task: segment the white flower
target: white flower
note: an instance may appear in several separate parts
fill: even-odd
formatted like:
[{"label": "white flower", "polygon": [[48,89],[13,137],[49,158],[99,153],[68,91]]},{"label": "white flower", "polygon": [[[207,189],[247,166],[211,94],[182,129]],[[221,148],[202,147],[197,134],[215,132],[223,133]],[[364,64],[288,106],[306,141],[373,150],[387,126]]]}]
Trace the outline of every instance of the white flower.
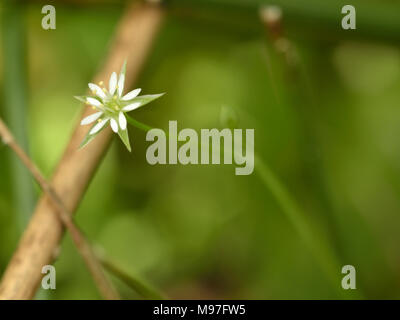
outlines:
[{"label": "white flower", "polygon": [[[83,146],[92,140],[90,136],[95,136],[109,123],[113,131],[118,134],[130,151],[130,146],[127,131],[127,119],[125,114],[138,108],[163,95],[155,95],[139,96],[141,89],[135,89],[123,95],[125,78],[126,62],[121,71],[119,77],[114,71],[110,76],[108,89],[103,86],[103,81],[98,84],[89,83],[88,86],[94,96],[82,97],[75,97],[91,106],[96,112],[88,116],[81,120],[81,125],[93,124],[93,125],[84,141]],[[98,123],[94,124],[95,120]]]},{"label": "white flower", "polygon": [[96,134],[109,120],[112,129],[116,134],[120,130],[126,130],[127,125],[127,121],[124,113],[137,109],[141,106],[141,102],[136,102],[126,105],[120,102],[126,102],[135,99],[141,91],[140,88],[131,91],[122,97],[125,77],[122,73],[117,81],[117,74],[113,72],[109,81],[109,89],[102,88],[98,85],[91,83],[88,84],[89,88],[96,97],[86,97],[86,103],[92,105],[97,112],[88,116],[81,121],[81,125],[87,125],[92,123],[97,120],[99,122],[91,129],[90,134]]}]

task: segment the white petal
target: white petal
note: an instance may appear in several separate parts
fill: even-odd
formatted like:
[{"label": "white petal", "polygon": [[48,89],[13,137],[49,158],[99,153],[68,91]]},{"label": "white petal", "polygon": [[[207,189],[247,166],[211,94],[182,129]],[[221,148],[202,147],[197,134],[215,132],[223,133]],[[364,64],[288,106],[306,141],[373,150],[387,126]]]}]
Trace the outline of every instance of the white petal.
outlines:
[{"label": "white petal", "polygon": [[137,102],[130,104],[122,108],[123,111],[128,111],[126,112],[131,111],[137,109],[139,106],[140,108],[141,103],[140,102]]},{"label": "white petal", "polygon": [[118,96],[121,97],[122,95],[122,94],[124,87],[125,75],[123,74],[121,74],[119,78],[118,85]]},{"label": "white petal", "polygon": [[117,84],[117,74],[114,72],[113,72],[110,78],[109,83],[109,91],[112,96],[115,92]]},{"label": "white petal", "polygon": [[106,97],[106,96],[104,92],[98,85],[91,83],[88,84],[88,85],[91,91],[93,91],[96,95],[102,99],[105,99]]},{"label": "white petal", "polygon": [[103,113],[104,112],[99,112],[92,114],[86,117],[81,121],[81,125],[86,125],[91,123],[97,120]]},{"label": "white petal", "polygon": [[128,93],[122,97],[123,102],[124,101],[128,101],[133,99],[137,97],[141,91],[141,89],[139,88],[134,90],[133,90]]},{"label": "white petal", "polygon": [[112,130],[116,133],[118,132],[118,124],[116,120],[115,119],[111,119],[110,122]]},{"label": "white petal", "polygon": [[86,100],[90,105],[97,106],[97,107],[102,106],[102,103],[96,99],[91,97],[88,97]]},{"label": "white petal", "polygon": [[124,130],[126,129],[127,125],[127,121],[123,113],[124,112],[120,112],[119,115],[119,124],[121,129]]},{"label": "white petal", "polygon": [[109,119],[107,118],[108,119],[104,119],[97,123],[91,130],[89,134],[91,134],[91,135],[96,133],[101,129],[103,128],[106,123],[107,123]]}]

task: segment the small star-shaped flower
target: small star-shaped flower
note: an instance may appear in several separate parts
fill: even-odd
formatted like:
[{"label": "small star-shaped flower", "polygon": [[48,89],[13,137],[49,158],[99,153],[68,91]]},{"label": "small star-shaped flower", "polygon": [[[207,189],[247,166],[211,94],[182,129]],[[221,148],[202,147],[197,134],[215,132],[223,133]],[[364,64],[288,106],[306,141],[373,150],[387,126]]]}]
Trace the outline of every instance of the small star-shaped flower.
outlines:
[{"label": "small star-shaped flower", "polygon": [[106,124],[110,123],[111,129],[118,134],[129,151],[131,150],[127,129],[127,122],[126,113],[134,110],[158,98],[164,94],[160,94],[139,96],[141,89],[134,89],[123,96],[126,68],[126,63],[124,63],[119,76],[113,71],[109,80],[109,86],[108,90],[104,87],[102,81],[98,85],[90,82],[88,85],[94,96],[75,97],[79,100],[91,105],[96,112],[82,119],[81,125],[93,124],[87,135],[81,145],[81,147],[86,145],[102,130],[106,127]]}]

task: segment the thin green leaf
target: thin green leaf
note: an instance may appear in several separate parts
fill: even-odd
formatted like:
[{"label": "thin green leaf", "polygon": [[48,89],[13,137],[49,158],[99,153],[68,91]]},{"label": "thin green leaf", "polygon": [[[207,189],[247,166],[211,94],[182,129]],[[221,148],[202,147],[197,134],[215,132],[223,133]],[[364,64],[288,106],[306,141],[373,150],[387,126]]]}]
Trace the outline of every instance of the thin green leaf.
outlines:
[{"label": "thin green leaf", "polygon": [[131,148],[128,134],[128,130],[127,129],[125,130],[120,130],[119,129],[118,134],[122,141],[125,145],[127,148],[129,152],[131,152]]},{"label": "thin green leaf", "polygon": [[137,102],[138,102],[142,105],[139,106],[141,107],[159,98],[165,94],[166,93],[162,93],[160,94],[156,94],[139,96],[134,98],[134,99],[128,101],[124,101],[123,103],[123,107],[124,106]]}]

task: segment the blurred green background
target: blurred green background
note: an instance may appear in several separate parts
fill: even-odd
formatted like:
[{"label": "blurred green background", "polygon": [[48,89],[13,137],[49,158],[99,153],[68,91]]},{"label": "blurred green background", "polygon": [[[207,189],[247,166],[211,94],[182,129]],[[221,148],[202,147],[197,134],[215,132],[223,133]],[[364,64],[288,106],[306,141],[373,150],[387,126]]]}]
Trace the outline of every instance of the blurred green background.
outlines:
[{"label": "blurred green background", "polygon": [[[183,166],[150,166],[146,161],[145,133],[135,128],[129,129],[134,152],[128,153],[117,137],[91,184],[77,213],[76,221],[92,241],[103,247],[109,256],[131,274],[143,278],[171,298],[313,299],[400,298],[400,142],[400,3],[396,1],[352,1],[357,10],[357,30],[343,31],[341,27],[343,1],[174,0],[169,2],[167,18],[137,85],[146,93],[166,92],[166,96],[131,114],[137,119],[154,127],[168,129],[168,120],[178,120],[178,128],[221,128],[220,115],[222,106],[237,114],[239,128],[255,128],[255,172],[249,176],[234,176],[234,166],[221,165]],[[0,113],[43,172],[50,177],[80,115],[81,105],[72,96],[82,94],[105,58],[117,23],[126,7],[123,1],[70,1],[54,1],[57,12],[57,30],[41,29],[42,1],[1,2]],[[4,271],[40,193],[29,175],[5,146],[0,145],[0,274]],[[100,297],[80,257],[66,233],[56,265],[58,289],[39,292],[38,299],[96,299]],[[283,37],[290,42],[289,58],[280,52],[259,17],[259,6],[277,4],[283,11]],[[341,266],[354,265],[357,271],[357,290],[341,290]],[[125,299],[142,298],[115,278],[115,282]]]}]

